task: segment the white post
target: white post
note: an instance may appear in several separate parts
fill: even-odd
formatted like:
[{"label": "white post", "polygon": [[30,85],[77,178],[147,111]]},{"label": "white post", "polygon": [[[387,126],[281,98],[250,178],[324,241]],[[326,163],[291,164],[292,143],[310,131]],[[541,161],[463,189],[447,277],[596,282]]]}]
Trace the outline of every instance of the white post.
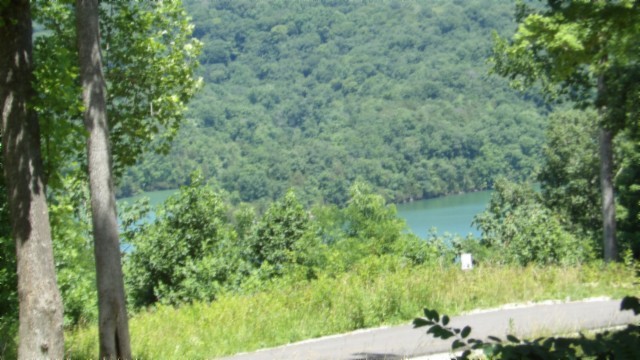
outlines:
[{"label": "white post", "polygon": [[462,270],[471,270],[473,267],[472,259],[472,255],[469,253],[464,253],[462,254],[461,255],[461,266]]}]

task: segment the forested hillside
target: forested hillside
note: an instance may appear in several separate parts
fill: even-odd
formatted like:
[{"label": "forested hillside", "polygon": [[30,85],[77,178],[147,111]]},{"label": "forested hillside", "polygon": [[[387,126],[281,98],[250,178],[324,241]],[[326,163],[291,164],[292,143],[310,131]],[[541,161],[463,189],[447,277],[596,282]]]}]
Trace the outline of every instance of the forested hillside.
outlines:
[{"label": "forested hillside", "polygon": [[487,74],[492,31],[505,34],[514,32],[513,3],[488,0],[459,1],[439,0],[401,1],[225,1],[191,0],[185,2],[195,24],[194,34],[204,44],[200,70],[205,86],[189,108],[190,123],[184,124],[169,155],[149,155],[120,180],[120,197],[143,191],[173,188],[188,182],[189,175],[196,167],[240,202],[279,198],[290,188],[295,188],[303,201],[341,203],[347,199],[349,186],[356,178],[369,182],[390,201],[398,202],[489,188],[499,175],[518,181],[529,177],[539,161],[547,110],[535,95],[515,93],[504,80]]}]

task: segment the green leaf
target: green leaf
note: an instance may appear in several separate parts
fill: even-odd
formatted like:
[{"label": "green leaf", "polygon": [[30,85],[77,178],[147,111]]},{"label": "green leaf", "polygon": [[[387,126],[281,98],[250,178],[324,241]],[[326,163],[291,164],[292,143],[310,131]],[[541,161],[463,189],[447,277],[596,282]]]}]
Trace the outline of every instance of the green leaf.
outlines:
[{"label": "green leaf", "polygon": [[492,358],[495,352],[495,348],[493,345],[489,345],[485,347],[484,347],[483,351],[484,355],[488,358]]},{"label": "green leaf", "polygon": [[427,332],[427,334],[432,334],[436,338],[440,338],[446,340],[456,335],[451,331],[445,328],[444,328],[440,325],[433,325]]},{"label": "green leaf", "polygon": [[512,335],[507,335],[507,340],[513,343],[520,343],[520,340],[516,337]]},{"label": "green leaf", "polygon": [[462,341],[458,339],[456,339],[452,344],[451,348],[454,350],[454,351],[467,345]]},{"label": "green leaf", "polygon": [[434,325],[428,329],[427,334],[433,334],[437,338],[442,328],[440,325]]},{"label": "green leaf", "polygon": [[442,320],[442,324],[446,326],[450,321],[450,320],[449,316],[445,315],[443,315]]},{"label": "green leaf", "polygon": [[437,311],[435,310],[433,310],[434,320],[434,321],[438,322],[440,321],[440,317]]},{"label": "green leaf", "polygon": [[471,332],[471,327],[467,326],[465,326],[462,331],[461,334],[461,336],[463,339],[468,337]]},{"label": "green leaf", "polygon": [[443,330],[440,335],[441,338],[445,340],[446,340],[454,336],[455,336],[451,331],[444,329]]},{"label": "green leaf", "polygon": [[439,321],[439,317],[438,313],[434,310],[431,310],[427,308],[424,309],[424,314],[427,319],[437,322]]},{"label": "green leaf", "polygon": [[415,318],[413,321],[414,328],[424,327],[425,326],[432,325],[435,324],[431,321],[427,319],[423,318]]}]

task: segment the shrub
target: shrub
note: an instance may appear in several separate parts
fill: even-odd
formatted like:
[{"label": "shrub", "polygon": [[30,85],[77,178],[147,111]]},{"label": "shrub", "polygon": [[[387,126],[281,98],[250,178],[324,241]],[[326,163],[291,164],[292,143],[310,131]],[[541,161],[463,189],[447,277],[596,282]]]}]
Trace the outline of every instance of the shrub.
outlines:
[{"label": "shrub", "polygon": [[495,190],[487,209],[482,213],[476,216],[474,220],[482,232],[481,243],[488,247],[500,250],[495,254],[501,262],[512,262],[524,265],[531,263],[546,264],[575,264],[583,262],[591,257],[590,242],[578,238],[566,230],[556,214],[542,204],[540,196],[530,185],[514,184],[500,179],[495,185]]},{"label": "shrub", "polygon": [[126,280],[134,306],[144,306],[157,301],[174,304],[196,300],[213,300],[221,289],[237,281],[234,279],[242,273],[243,264],[236,241],[236,236],[227,219],[227,208],[218,194],[202,183],[201,177],[196,174],[192,177],[191,185],[181,188],[179,192],[171,197],[158,209],[156,222],[140,226],[128,240],[135,249],[126,256]]}]

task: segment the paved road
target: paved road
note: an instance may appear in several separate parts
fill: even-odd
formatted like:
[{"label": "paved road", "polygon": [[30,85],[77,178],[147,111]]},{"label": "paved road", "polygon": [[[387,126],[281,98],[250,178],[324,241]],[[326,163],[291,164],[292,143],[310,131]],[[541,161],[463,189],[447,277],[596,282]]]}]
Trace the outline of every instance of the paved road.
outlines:
[{"label": "paved road", "polygon": [[[521,337],[549,335],[553,333],[568,333],[583,330],[603,328],[627,324],[636,320],[631,311],[619,312],[620,300],[597,300],[596,301],[544,304],[515,308],[495,310],[464,315],[451,319],[451,325],[457,327],[468,325],[472,327],[471,337],[484,339],[491,334],[503,338],[508,333]],[[446,352],[450,351],[450,343],[437,340],[426,334],[426,328],[413,329],[412,325],[399,326],[366,330],[315,339],[250,353],[239,354],[225,359],[236,360],[305,359],[310,360],[332,359],[343,360],[389,360],[402,359]]]}]

